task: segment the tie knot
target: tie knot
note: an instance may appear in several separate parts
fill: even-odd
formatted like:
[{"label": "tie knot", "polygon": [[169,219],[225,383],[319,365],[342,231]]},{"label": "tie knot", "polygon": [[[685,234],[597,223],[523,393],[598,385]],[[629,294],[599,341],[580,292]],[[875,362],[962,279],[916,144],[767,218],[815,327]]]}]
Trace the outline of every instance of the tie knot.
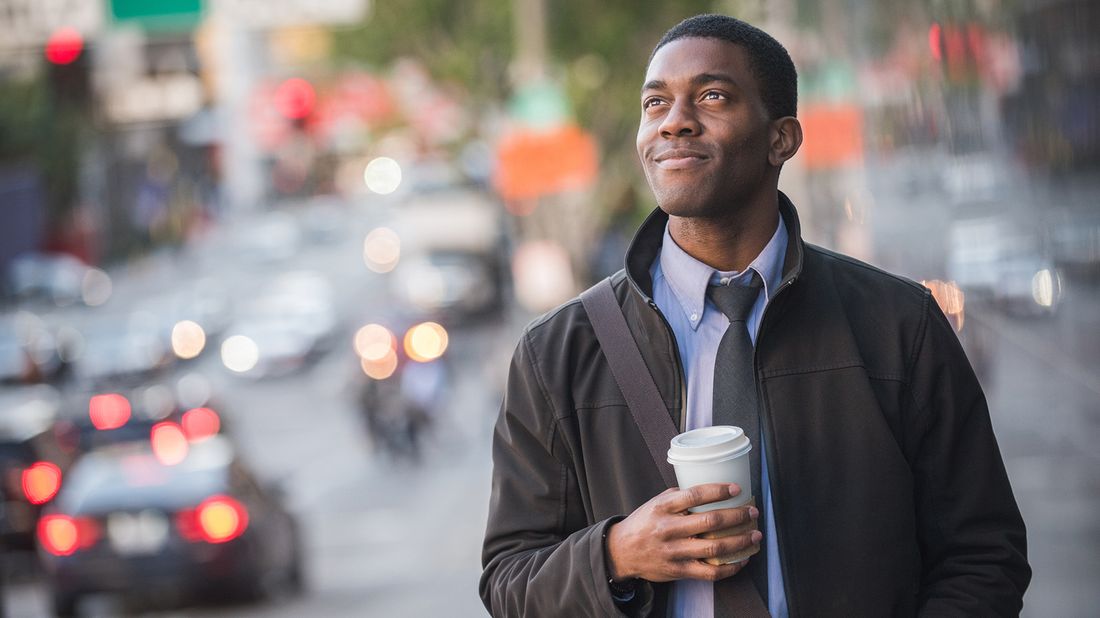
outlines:
[{"label": "tie knot", "polygon": [[751,279],[747,285],[732,284],[719,286],[709,286],[707,292],[708,297],[723,314],[732,322],[746,320],[758,296],[763,283],[759,275],[754,270]]}]

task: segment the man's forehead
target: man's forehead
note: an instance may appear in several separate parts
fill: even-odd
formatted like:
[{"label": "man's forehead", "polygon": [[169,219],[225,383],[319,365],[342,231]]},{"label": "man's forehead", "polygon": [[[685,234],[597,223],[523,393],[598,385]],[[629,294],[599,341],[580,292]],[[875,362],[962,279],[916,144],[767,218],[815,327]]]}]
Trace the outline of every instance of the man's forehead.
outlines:
[{"label": "man's forehead", "polygon": [[691,79],[699,74],[725,74],[737,78],[748,77],[749,71],[746,51],[740,46],[724,39],[696,37],[685,37],[667,43],[654,54],[648,65],[644,83],[655,81],[668,82],[675,80]]}]

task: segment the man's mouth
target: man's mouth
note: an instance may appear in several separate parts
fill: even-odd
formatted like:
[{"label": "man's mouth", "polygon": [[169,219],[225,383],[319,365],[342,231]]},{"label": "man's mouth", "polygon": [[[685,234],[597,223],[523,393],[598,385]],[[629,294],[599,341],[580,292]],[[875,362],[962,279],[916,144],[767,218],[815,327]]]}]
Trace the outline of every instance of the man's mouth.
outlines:
[{"label": "man's mouth", "polygon": [[659,168],[669,170],[690,168],[700,165],[710,158],[698,151],[687,149],[676,148],[664,151],[657,155],[653,160]]}]

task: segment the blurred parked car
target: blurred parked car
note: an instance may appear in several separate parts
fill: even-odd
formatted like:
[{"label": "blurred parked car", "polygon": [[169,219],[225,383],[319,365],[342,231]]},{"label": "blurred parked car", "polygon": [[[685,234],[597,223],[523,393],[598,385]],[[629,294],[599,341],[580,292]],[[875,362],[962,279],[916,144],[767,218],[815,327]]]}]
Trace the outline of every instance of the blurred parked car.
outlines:
[{"label": "blurred parked car", "polygon": [[1061,222],[1052,228],[1049,240],[1053,258],[1060,268],[1072,276],[1095,278],[1100,277],[1100,215],[1091,215]]},{"label": "blurred parked car", "polygon": [[507,268],[503,257],[499,207],[486,196],[474,191],[452,190],[418,195],[408,201],[395,215],[392,225],[401,242],[401,258],[392,274],[396,299],[402,305],[456,323],[472,318],[496,313],[504,307],[504,278]]},{"label": "blurred parked car", "polygon": [[302,368],[319,357],[331,348],[338,325],[338,320],[331,285],[320,274],[307,271],[296,271],[278,276],[263,294],[242,308],[235,321],[226,331],[227,337],[222,346],[222,360],[226,367],[242,375],[257,378],[285,375]]},{"label": "blurred parked car", "polygon": [[34,532],[41,508],[54,498],[60,488],[64,474],[73,458],[73,453],[54,430],[60,400],[56,391],[51,386],[40,385],[0,391],[0,551],[30,550],[34,548]]},{"label": "blurred parked car", "polygon": [[232,304],[222,286],[216,280],[205,278],[189,284],[185,284],[178,290],[149,299],[139,305],[139,311],[155,318],[157,332],[166,346],[181,352],[180,347],[193,347],[177,327],[186,322],[191,322],[198,328],[203,345],[199,350],[208,349],[215,340],[222,335],[232,320]]},{"label": "blurred parked car", "polygon": [[1009,313],[1020,315],[1053,315],[1058,309],[1062,300],[1061,276],[1053,261],[1041,249],[1037,235],[1014,225],[1011,221],[1000,216],[957,221],[950,226],[948,244],[947,275],[964,291],[971,302],[978,303],[987,302]]},{"label": "blurred parked car", "polygon": [[425,314],[436,315],[449,322],[460,322],[466,319],[491,313],[501,308],[501,295],[499,263],[493,256],[471,251],[453,250],[436,250],[405,257],[395,270],[395,295],[408,305]]},{"label": "blurred parked car", "polygon": [[61,253],[46,253],[28,252],[16,256],[8,266],[7,283],[10,293],[21,302],[36,301],[47,301],[59,306],[66,306],[85,301],[87,296],[87,287],[96,281],[96,276],[105,277],[103,272],[89,266],[73,255]]},{"label": "blurred parked car", "polygon": [[167,344],[158,331],[158,323],[155,315],[143,311],[123,316],[114,316],[93,321],[81,329],[83,340],[82,349],[74,364],[74,375],[86,384],[95,385],[120,383],[129,385],[138,384],[171,364],[174,359]]},{"label": "blurred parked car", "polygon": [[44,323],[38,316],[26,311],[21,311],[16,313],[0,316],[0,382],[22,382],[26,383],[47,381],[56,376],[62,366],[56,339]]},{"label": "blurred parked car", "polygon": [[150,444],[132,444],[96,451],[81,458],[38,526],[39,553],[46,575],[54,611],[63,617],[74,614],[83,595],[102,593],[142,596],[144,601],[175,604],[221,594],[259,599],[277,588],[301,589],[303,577],[300,536],[296,521],[282,503],[281,492],[261,486],[224,438],[214,437],[190,445],[183,459],[172,465],[164,464]]}]

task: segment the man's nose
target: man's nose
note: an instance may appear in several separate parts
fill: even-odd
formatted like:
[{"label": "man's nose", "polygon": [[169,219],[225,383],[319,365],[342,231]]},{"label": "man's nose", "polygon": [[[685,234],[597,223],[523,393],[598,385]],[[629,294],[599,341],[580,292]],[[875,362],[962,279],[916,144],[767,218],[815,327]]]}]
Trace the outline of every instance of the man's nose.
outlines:
[{"label": "man's nose", "polygon": [[659,128],[662,137],[675,137],[695,135],[700,133],[700,127],[694,109],[690,102],[678,101],[673,103],[668,113],[663,120]]}]

